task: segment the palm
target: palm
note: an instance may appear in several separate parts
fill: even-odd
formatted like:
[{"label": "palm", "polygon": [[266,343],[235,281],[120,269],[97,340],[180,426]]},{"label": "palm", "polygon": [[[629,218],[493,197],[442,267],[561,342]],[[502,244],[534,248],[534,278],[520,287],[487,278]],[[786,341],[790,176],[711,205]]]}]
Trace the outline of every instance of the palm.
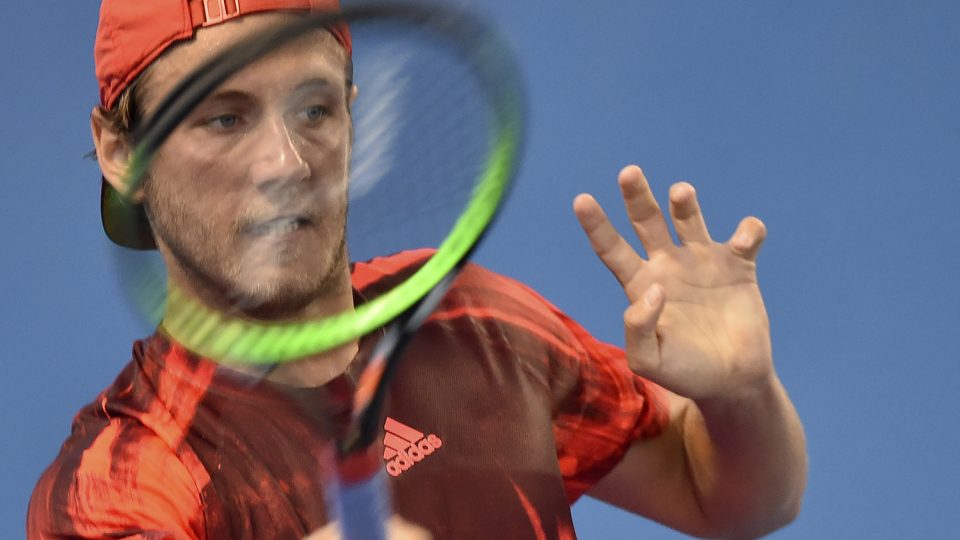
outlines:
[{"label": "palm", "polygon": [[[680,183],[671,190],[671,215],[682,245],[676,246],[670,238],[666,222],[639,168],[626,168],[619,178],[628,212],[635,230],[649,255],[647,260],[639,256],[611,225],[596,202],[588,196],[578,197],[575,210],[596,252],[621,283],[631,304],[625,315],[627,327],[627,355],[632,369],[677,393],[692,398],[707,398],[721,395],[763,379],[772,371],[768,322],[757,282],[754,261],[764,234],[762,223],[754,218],[745,218],[731,242],[720,244],[710,238],[691,187]],[[643,296],[657,283],[665,300],[648,305]]]}]

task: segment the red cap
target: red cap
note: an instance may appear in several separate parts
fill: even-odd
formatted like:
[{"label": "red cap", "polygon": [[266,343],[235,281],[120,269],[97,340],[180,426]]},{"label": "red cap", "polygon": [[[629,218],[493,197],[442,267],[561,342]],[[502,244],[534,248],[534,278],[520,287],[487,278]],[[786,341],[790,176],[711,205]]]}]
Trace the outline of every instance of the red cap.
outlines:
[{"label": "red cap", "polygon": [[[100,12],[100,21],[95,44],[96,75],[99,83],[101,105],[111,108],[125,88],[152,62],[173,44],[191,38],[197,28],[214,25],[251,13],[280,10],[334,11],[339,9],[339,0],[103,0]],[[351,50],[351,38],[346,24],[339,24],[329,30],[349,54]]]},{"label": "red cap", "polygon": [[[339,0],[102,0],[99,25],[95,43],[95,63],[102,107],[112,108],[123,91],[154,61],[173,44],[192,38],[198,28],[215,25],[245,15],[261,12],[283,10],[336,11],[340,8]],[[141,206],[129,204],[104,180],[101,199],[102,215],[105,232],[115,243],[136,249],[155,249],[154,240]],[[341,22],[328,29],[350,56],[352,50],[351,37],[346,22]]]}]

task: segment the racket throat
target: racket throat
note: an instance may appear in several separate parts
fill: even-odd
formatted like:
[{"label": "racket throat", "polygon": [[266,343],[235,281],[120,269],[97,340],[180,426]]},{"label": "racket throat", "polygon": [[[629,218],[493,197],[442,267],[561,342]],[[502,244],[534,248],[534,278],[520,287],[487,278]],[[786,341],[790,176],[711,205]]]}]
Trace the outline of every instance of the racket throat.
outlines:
[{"label": "racket throat", "polygon": [[338,522],[341,533],[341,538],[353,540],[386,540],[386,529],[391,513],[389,501],[390,497],[386,474],[380,461],[379,447],[370,446],[362,450],[346,455],[341,455],[337,464],[337,481],[328,487],[326,499],[328,503],[327,511],[332,521]]},{"label": "racket throat", "polygon": [[465,260],[461,260],[427,295],[398,317],[390,326],[372,352],[371,359],[358,382],[354,398],[352,418],[347,430],[339,446],[340,456],[348,456],[375,445],[383,424],[383,408],[389,384],[401,360],[406,347],[422,324],[437,307],[463,267]]}]

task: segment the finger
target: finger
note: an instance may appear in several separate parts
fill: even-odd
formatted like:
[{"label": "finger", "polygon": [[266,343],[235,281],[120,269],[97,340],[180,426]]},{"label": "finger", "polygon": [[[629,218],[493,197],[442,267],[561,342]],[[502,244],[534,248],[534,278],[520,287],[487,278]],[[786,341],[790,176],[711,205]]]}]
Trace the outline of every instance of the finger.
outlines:
[{"label": "finger", "polygon": [[404,519],[395,513],[388,521],[388,540],[432,540],[432,536],[430,532]]},{"label": "finger", "polygon": [[677,234],[681,243],[709,243],[711,239],[707,228],[696,196],[696,192],[693,186],[686,182],[679,182],[671,186],[669,195],[670,211]]},{"label": "finger", "polygon": [[634,229],[648,255],[651,255],[673,245],[663,214],[657,202],[641,169],[636,166],[628,166],[621,171],[618,180],[628,214]]},{"label": "finger", "polygon": [[628,282],[642,266],[644,261],[614,228],[600,206],[594,198],[587,194],[581,194],[576,197],[573,204],[574,212],[589,240],[594,251],[623,287]]},{"label": "finger", "polygon": [[648,376],[655,374],[660,366],[660,348],[659,341],[656,331],[656,324],[665,304],[664,292],[661,285],[654,283],[645,291],[640,300],[631,305],[624,314],[626,354],[629,367],[637,374]]},{"label": "finger", "polygon": [[762,221],[755,217],[750,216],[745,218],[741,221],[729,242],[730,247],[736,254],[745,259],[751,261],[755,261],[767,233],[766,228]]}]

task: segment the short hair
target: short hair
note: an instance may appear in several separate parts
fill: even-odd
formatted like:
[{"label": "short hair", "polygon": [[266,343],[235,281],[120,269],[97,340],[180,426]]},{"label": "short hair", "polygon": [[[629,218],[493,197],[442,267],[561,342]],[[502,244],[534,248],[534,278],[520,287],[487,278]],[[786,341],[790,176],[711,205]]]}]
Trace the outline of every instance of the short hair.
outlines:
[{"label": "short hair", "polygon": [[[123,136],[129,140],[145,116],[143,105],[146,90],[154,64],[152,64],[142,71],[120,95],[113,107],[109,109],[101,106],[100,110],[102,114],[119,132]],[[345,64],[345,90],[349,96],[353,83],[353,57],[348,55]],[[346,101],[348,113],[350,112],[350,99]]]}]

